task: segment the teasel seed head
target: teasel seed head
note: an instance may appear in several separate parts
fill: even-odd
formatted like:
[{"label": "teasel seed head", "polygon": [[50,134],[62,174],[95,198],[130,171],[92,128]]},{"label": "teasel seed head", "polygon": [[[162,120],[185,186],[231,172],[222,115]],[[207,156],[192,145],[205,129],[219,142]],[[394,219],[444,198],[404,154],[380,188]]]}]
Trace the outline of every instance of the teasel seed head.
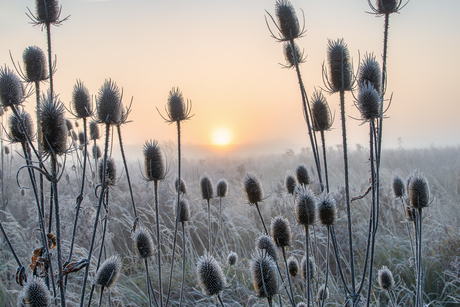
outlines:
[{"label": "teasel seed head", "polygon": [[100,147],[98,145],[94,144],[92,148],[92,154],[94,159],[98,159],[101,158],[102,155]]},{"label": "teasel seed head", "polygon": [[133,238],[136,253],[140,258],[145,259],[150,257],[154,255],[154,246],[152,238],[150,234],[147,229],[141,226],[136,228],[136,229],[132,235],[132,240]]},{"label": "teasel seed head", "polygon": [[301,33],[299,22],[295,10],[290,1],[286,0],[277,0],[275,7],[275,13],[278,20],[278,26],[282,36],[282,40],[291,40],[300,37]]},{"label": "teasel seed head", "polygon": [[29,277],[22,290],[18,298],[18,306],[46,307],[50,305],[51,301],[50,293],[42,279],[35,276]]},{"label": "teasel seed head", "polygon": [[18,109],[17,115],[13,113],[9,118],[9,133],[8,137],[12,143],[27,143],[27,135],[31,139],[33,139],[33,124],[31,116],[24,110]]},{"label": "teasel seed head", "polygon": [[49,92],[47,96],[44,95],[38,106],[38,111],[39,141],[41,145],[41,149],[48,154],[52,154],[61,155],[65,153],[67,149],[67,128],[64,116],[65,110],[64,106],[56,96],[51,97]]},{"label": "teasel seed head", "polygon": [[332,125],[331,111],[325,97],[321,91],[315,91],[312,96],[311,101],[312,124],[315,131],[326,131],[330,129]]},{"label": "teasel seed head", "polygon": [[85,142],[85,134],[83,132],[79,132],[78,137],[80,145],[80,146],[84,146]]},{"label": "teasel seed head", "polygon": [[380,66],[373,53],[369,54],[366,53],[364,59],[359,68],[358,79],[358,83],[360,87],[369,82],[375,89],[380,96],[381,92],[381,71]]},{"label": "teasel seed head", "polygon": [[7,66],[3,67],[0,67],[0,101],[4,109],[5,108],[20,105],[24,100],[24,88],[18,76],[11,70]]},{"label": "teasel seed head", "polygon": [[330,84],[328,84],[331,92],[348,91],[352,89],[352,71],[349,52],[347,46],[342,39],[335,40],[337,41],[328,40],[328,60],[330,73],[330,77],[328,80]]},{"label": "teasel seed head", "polygon": [[42,49],[36,46],[29,46],[24,50],[23,54],[23,58],[25,75],[27,82],[39,82],[47,79],[48,75],[46,57]]},{"label": "teasel seed head", "polygon": [[122,119],[122,110],[121,95],[120,90],[116,83],[110,79],[106,80],[100,89],[97,98],[96,109],[97,117],[99,122],[111,125],[115,125],[121,123]]},{"label": "teasel seed head", "polygon": [[254,286],[255,290],[256,296],[262,298],[271,298],[277,294],[279,286],[278,275],[275,262],[268,254],[260,251],[256,251],[253,258],[250,262],[250,271]]},{"label": "teasel seed head", "polygon": [[383,266],[378,272],[378,279],[379,285],[382,289],[388,291],[395,287],[393,286],[395,285],[393,276],[390,270],[385,266]]},{"label": "teasel seed head", "polygon": [[236,264],[238,261],[238,254],[234,253],[236,252],[231,251],[228,256],[227,259],[227,261],[228,265],[232,266],[236,265]]},{"label": "teasel seed head", "polygon": [[173,88],[169,93],[167,104],[167,112],[170,122],[174,122],[186,120],[188,117],[188,113],[189,111],[182,94],[179,88]]},{"label": "teasel seed head", "polygon": [[308,264],[305,256],[304,255],[301,261],[301,274],[303,279],[306,280],[307,278],[307,263],[309,267],[309,270],[310,280],[316,277],[316,264],[313,258],[311,257],[308,258]]},{"label": "teasel seed head", "polygon": [[[294,55],[292,51],[292,47],[290,42],[285,42],[283,46],[284,55],[287,63],[288,64],[283,66],[287,68],[292,68],[296,66],[296,61],[295,63]],[[300,49],[296,43],[294,43],[295,57],[296,55],[297,64],[305,63],[306,59],[303,52]]]},{"label": "teasel seed head", "polygon": [[294,195],[296,186],[297,185],[296,180],[292,174],[291,173],[287,173],[285,179],[285,187],[288,194]]},{"label": "teasel seed head", "polygon": [[271,237],[267,235],[260,235],[256,240],[255,244],[257,249],[258,249],[269,255],[273,260],[273,261],[277,261],[279,260],[279,256],[278,251],[272,237]]},{"label": "teasel seed head", "polygon": [[36,0],[36,18],[39,23],[48,24],[52,24],[57,22],[59,17],[60,11],[59,1],[57,0]]},{"label": "teasel seed head", "polygon": [[70,131],[74,130],[73,129],[73,125],[72,122],[68,119],[66,117],[65,121],[66,127],[69,133],[70,136]]},{"label": "teasel seed head", "polygon": [[74,86],[72,96],[72,104],[74,115],[78,118],[86,118],[92,116],[92,111],[91,100],[89,92],[86,86],[78,79],[77,82]]},{"label": "teasel seed head", "polygon": [[214,190],[212,181],[210,177],[206,174],[203,174],[200,180],[201,194],[203,199],[205,200],[209,200],[213,198]]},{"label": "teasel seed head", "polygon": [[3,150],[4,148],[4,152],[7,156],[8,155],[10,154],[10,150],[8,146],[4,146]]},{"label": "teasel seed head", "polygon": [[423,174],[418,171],[416,171],[411,174],[409,183],[407,186],[407,192],[410,204],[414,208],[421,209],[429,205],[430,192],[429,191],[428,182],[426,178]]},{"label": "teasel seed head", "polygon": [[304,227],[315,224],[316,219],[316,198],[309,189],[304,186],[302,186],[297,189],[297,197],[295,201],[295,210],[296,218],[299,224],[303,225]]},{"label": "teasel seed head", "polygon": [[77,140],[78,142],[78,136],[77,134],[73,129],[71,133],[72,140],[76,142]]},{"label": "teasel seed head", "polygon": [[120,257],[116,255],[109,258],[104,261],[99,268],[95,276],[95,283],[99,285],[104,287],[109,288],[115,283],[121,271],[122,266]]},{"label": "teasel seed head", "polygon": [[191,217],[190,208],[189,204],[186,198],[181,197],[180,201],[179,202],[179,209],[178,222],[182,222],[181,223],[189,221]]},{"label": "teasel seed head", "polygon": [[397,12],[399,9],[401,4],[401,0],[376,0],[377,8],[378,13],[383,15],[385,14],[389,14]]},{"label": "teasel seed head", "polygon": [[[113,186],[115,185],[117,180],[116,175],[117,177],[116,170],[116,165],[114,159],[110,158],[107,158],[106,168],[106,172],[105,181],[107,186]],[[98,172],[99,178],[99,182],[102,183],[103,177],[104,160],[100,160],[99,165]]]},{"label": "teasel seed head", "polygon": [[198,259],[196,271],[197,269],[198,280],[204,294],[211,296],[219,294],[225,287],[226,285],[225,277],[221,267],[218,263],[213,256],[206,252],[205,254]]},{"label": "teasel seed head", "polygon": [[395,173],[392,179],[392,186],[393,192],[395,197],[403,197],[405,193],[405,185],[404,181],[399,174]]},{"label": "teasel seed head", "polygon": [[318,215],[320,220],[322,224],[323,225],[327,227],[333,225],[335,222],[337,217],[336,204],[336,203],[333,197],[329,194],[324,194],[319,197],[317,204],[318,210]]},{"label": "teasel seed head", "polygon": [[379,94],[372,84],[366,81],[365,83],[360,86],[358,95],[357,106],[361,114],[362,119],[367,121],[376,119],[380,116],[380,112],[381,102]]},{"label": "teasel seed head", "polygon": [[161,148],[156,140],[149,140],[151,141],[146,141],[143,148],[145,176],[148,181],[156,181],[163,180],[166,175],[166,169]]},{"label": "teasel seed head", "polygon": [[324,297],[324,300],[328,299],[329,295],[329,289],[323,284],[319,289],[317,295],[317,301],[322,301]]},{"label": "teasel seed head", "polygon": [[91,121],[89,125],[90,135],[90,140],[96,140],[100,138],[101,137],[99,127],[96,121]]},{"label": "teasel seed head", "polygon": [[[182,178],[181,177],[180,184],[180,191],[182,194],[186,194],[187,192],[187,186],[185,180]],[[177,193],[178,191],[179,185],[179,181],[177,177],[175,180],[175,187]]]},{"label": "teasel seed head", "polygon": [[246,198],[249,204],[257,204],[257,203],[262,201],[263,197],[263,192],[262,185],[259,179],[254,173],[250,172],[248,172],[245,177],[243,181],[243,187]]},{"label": "teasel seed head", "polygon": [[271,222],[271,232],[273,239],[275,243],[278,247],[285,247],[290,245],[291,243],[291,232],[290,225],[288,220],[280,216],[276,216],[278,217],[273,218]]},{"label": "teasel seed head", "polygon": [[228,190],[228,183],[226,179],[223,178],[219,180],[218,181],[216,185],[216,196],[219,197],[226,197]]},{"label": "teasel seed head", "polygon": [[296,167],[296,173],[297,181],[299,185],[307,185],[311,183],[309,172],[306,165],[303,162]]},{"label": "teasel seed head", "polygon": [[290,256],[287,260],[287,264],[289,273],[292,278],[295,278],[299,273],[299,264],[297,260],[294,256]]}]

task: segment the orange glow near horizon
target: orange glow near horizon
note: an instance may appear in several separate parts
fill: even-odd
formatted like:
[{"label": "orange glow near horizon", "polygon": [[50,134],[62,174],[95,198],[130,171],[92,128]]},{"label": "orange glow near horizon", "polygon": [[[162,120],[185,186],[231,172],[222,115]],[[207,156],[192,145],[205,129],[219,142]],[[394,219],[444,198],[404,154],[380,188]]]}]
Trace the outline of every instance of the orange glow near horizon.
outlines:
[{"label": "orange glow near horizon", "polygon": [[212,142],[213,144],[219,146],[226,146],[230,144],[232,140],[232,133],[226,128],[216,128],[212,133],[212,138],[211,136]]}]

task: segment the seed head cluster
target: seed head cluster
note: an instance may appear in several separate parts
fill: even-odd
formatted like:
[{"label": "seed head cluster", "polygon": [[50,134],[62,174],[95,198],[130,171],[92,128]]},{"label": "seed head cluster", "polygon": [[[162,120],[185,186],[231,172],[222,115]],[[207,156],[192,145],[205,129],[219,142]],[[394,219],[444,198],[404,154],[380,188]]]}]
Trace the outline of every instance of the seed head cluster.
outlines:
[{"label": "seed head cluster", "polygon": [[378,62],[373,54],[367,54],[366,52],[364,59],[359,68],[358,77],[358,83],[360,87],[367,83],[370,83],[378,93],[380,96],[381,92],[381,71],[380,66]]},{"label": "seed head cluster", "polygon": [[[292,46],[290,42],[285,42],[283,46],[283,50],[284,54],[287,64],[285,67],[290,68],[296,67],[296,63],[298,64],[297,65],[305,62],[305,56],[296,43],[294,43],[294,52],[296,53],[293,53]],[[294,57],[295,54],[295,59]]]},{"label": "seed head cluster", "polygon": [[317,295],[317,301],[319,301],[326,300],[329,296],[329,289],[323,284],[319,289]]},{"label": "seed head cluster", "polygon": [[58,19],[59,18],[60,10],[59,1],[57,0],[36,0],[36,17],[37,19],[40,23],[49,24],[55,23]]},{"label": "seed head cluster", "polygon": [[238,254],[234,253],[236,252],[231,251],[228,256],[227,259],[227,263],[231,266],[235,266],[238,261]]},{"label": "seed head cluster", "polygon": [[174,122],[186,120],[188,115],[187,108],[186,104],[185,104],[183,96],[179,88],[173,88],[169,93],[169,94],[167,102],[167,112],[170,122]]},{"label": "seed head cluster", "polygon": [[290,256],[287,260],[287,264],[289,273],[291,277],[295,278],[299,273],[300,269],[299,268],[299,264],[297,260],[294,256]]},{"label": "seed head cluster", "polygon": [[299,185],[307,185],[311,183],[309,172],[307,167],[303,162],[296,167],[296,175],[297,181]]},{"label": "seed head cluster", "polygon": [[[113,186],[115,185],[117,180],[117,176],[116,165],[114,159],[109,157],[106,164],[105,182],[107,186]],[[98,172],[99,176],[99,182],[102,183],[103,181],[103,174],[104,162],[102,159],[99,164]]]},{"label": "seed head cluster", "polygon": [[299,22],[294,8],[291,3],[287,0],[278,0],[275,5],[275,13],[278,20],[278,26],[282,36],[282,40],[292,40],[299,37],[301,35],[301,31],[299,26]]},{"label": "seed head cluster", "polygon": [[[180,191],[182,194],[186,194],[187,192],[187,186],[185,180],[182,178],[181,177],[180,184]],[[179,181],[177,177],[175,180],[175,186],[176,192],[178,192],[179,186]]]},{"label": "seed head cluster", "polygon": [[182,223],[190,220],[191,216],[189,203],[188,202],[186,198],[182,197],[181,198],[179,202],[179,207],[178,222],[180,222]]},{"label": "seed head cluster", "polygon": [[325,97],[320,91],[314,91],[311,101],[312,124],[315,131],[326,131],[330,129],[332,125],[332,122],[330,109]]},{"label": "seed head cluster", "polygon": [[390,270],[385,266],[383,266],[378,272],[378,279],[379,285],[382,289],[387,291],[391,290],[394,286],[394,279],[392,274]]},{"label": "seed head cluster", "polygon": [[399,174],[394,174],[393,178],[392,179],[392,186],[393,192],[395,197],[403,197],[405,193],[405,184],[403,180]]},{"label": "seed head cluster", "polygon": [[225,287],[226,285],[225,277],[221,267],[212,255],[206,253],[199,258],[196,269],[200,286],[202,289],[203,293],[210,296],[219,294]]},{"label": "seed head cluster", "polygon": [[122,119],[122,112],[121,95],[120,90],[116,83],[110,79],[104,81],[104,83],[99,90],[96,102],[96,109],[97,117],[99,122],[111,125],[115,125],[121,123]]},{"label": "seed head cluster", "polygon": [[293,175],[289,173],[287,173],[285,179],[285,187],[288,194],[294,195],[296,186],[297,184],[295,179]]},{"label": "seed head cluster", "polygon": [[96,140],[100,138],[101,137],[99,127],[96,121],[91,121],[89,125],[90,135],[90,139],[92,140]]},{"label": "seed head cluster", "polygon": [[269,255],[274,261],[278,261],[279,260],[279,256],[278,251],[272,237],[265,235],[260,235],[256,240],[255,244],[256,248]]},{"label": "seed head cluster", "polygon": [[363,120],[374,120],[380,116],[380,110],[381,102],[379,94],[372,84],[366,81],[363,85],[360,86],[358,96],[357,105],[360,112]]},{"label": "seed head cluster", "polygon": [[95,276],[95,283],[103,287],[109,288],[114,284],[119,276],[122,267],[121,260],[119,256],[112,256],[104,261],[99,268]]},{"label": "seed head cluster", "polygon": [[335,223],[337,216],[336,207],[336,203],[333,197],[329,194],[325,195],[322,195],[319,197],[317,205],[318,209],[318,215],[322,225],[327,226],[327,227],[332,225]]},{"label": "seed head cluster", "polygon": [[[308,262],[307,263],[307,258],[304,256],[301,261],[301,271],[302,277],[305,281],[307,278],[307,273],[308,273],[310,277],[310,280],[314,278],[316,275],[316,264],[313,258],[311,257],[308,258]],[[308,269],[309,271],[307,272],[307,266],[308,264]]]}]

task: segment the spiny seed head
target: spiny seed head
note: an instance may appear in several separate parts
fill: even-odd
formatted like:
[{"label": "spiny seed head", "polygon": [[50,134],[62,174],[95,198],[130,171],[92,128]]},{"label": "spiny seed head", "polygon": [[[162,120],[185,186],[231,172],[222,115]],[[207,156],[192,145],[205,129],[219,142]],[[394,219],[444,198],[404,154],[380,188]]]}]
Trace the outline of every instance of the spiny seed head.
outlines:
[{"label": "spiny seed head", "polygon": [[169,118],[170,122],[182,121],[186,119],[187,119],[187,107],[184,101],[183,95],[179,89],[180,88],[173,88],[169,93],[167,104],[167,111]]},{"label": "spiny seed head", "polygon": [[0,101],[4,109],[5,108],[20,105],[24,100],[24,89],[22,84],[18,76],[11,70],[6,66],[4,67],[0,67]]},{"label": "spiny seed head", "polygon": [[179,202],[179,209],[178,222],[184,222],[189,221],[191,216],[189,203],[188,202],[186,198],[181,198]]},{"label": "spiny seed head", "polygon": [[310,177],[309,172],[306,165],[303,162],[296,167],[296,173],[297,181],[299,184],[300,185],[308,185],[310,182]]},{"label": "spiny seed head", "polygon": [[120,90],[116,83],[110,79],[106,80],[99,90],[96,106],[97,116],[99,122],[111,125],[118,124],[122,121],[122,112],[121,95]]},{"label": "spiny seed head", "polygon": [[72,131],[71,134],[73,141],[76,141],[74,142],[78,141],[78,136],[76,132],[74,131]]},{"label": "spiny seed head", "polygon": [[299,273],[299,264],[297,260],[294,256],[290,256],[287,260],[287,264],[289,273],[291,277],[295,278]]},{"label": "spiny seed head", "polygon": [[292,50],[292,47],[290,42],[285,42],[283,48],[284,54],[287,64],[285,67],[290,68],[292,68],[296,66],[296,61],[298,65],[299,64],[304,63],[306,59],[305,58],[304,54],[300,49],[296,43],[294,43],[295,57],[294,59],[294,54]]},{"label": "spiny seed head", "polygon": [[122,265],[121,260],[119,256],[115,255],[107,259],[102,263],[97,272],[95,278],[95,283],[101,286],[108,288],[112,286],[116,281],[120,273]]},{"label": "spiny seed head", "polygon": [[296,190],[298,191],[297,196],[295,202],[295,210],[296,218],[299,224],[306,226],[313,225],[316,220],[316,197],[311,193],[310,189],[309,189],[304,186],[302,186]]},{"label": "spiny seed head", "polygon": [[228,256],[227,258],[227,262],[230,266],[234,266],[238,261],[238,256],[235,252],[231,251]]},{"label": "spiny seed head", "polygon": [[279,256],[278,251],[272,237],[271,237],[267,235],[260,235],[256,240],[255,244],[257,249],[258,249],[264,252],[270,256],[274,261],[278,261],[279,260]]},{"label": "spiny seed head", "polygon": [[315,131],[326,131],[330,129],[332,125],[331,112],[325,97],[320,91],[315,91],[311,99],[312,124]]},{"label": "spiny seed head", "polygon": [[[181,177],[180,184],[180,191],[182,194],[186,194],[187,192],[187,186],[185,180],[182,178]],[[179,181],[177,177],[175,180],[175,186],[176,192],[178,192],[179,186]]]},{"label": "spiny seed head", "polygon": [[404,181],[400,175],[396,173],[393,177],[392,180],[392,186],[393,192],[395,197],[403,197],[405,193],[405,185]]},{"label": "spiny seed head", "polygon": [[216,196],[219,197],[224,197],[227,195],[228,189],[228,183],[226,179],[223,178],[219,180],[216,185]]},{"label": "spiny seed head", "polygon": [[262,185],[259,179],[254,173],[248,172],[245,177],[243,181],[243,187],[246,198],[250,205],[251,204],[256,204],[261,201],[262,201],[263,197],[263,192]]},{"label": "spiny seed head", "polygon": [[329,296],[329,292],[328,288],[324,285],[322,285],[319,289],[317,295],[317,301],[322,301],[323,299],[326,300]]},{"label": "spiny seed head", "polygon": [[358,79],[358,83],[360,87],[366,83],[370,83],[375,89],[380,96],[381,92],[381,71],[380,66],[373,53],[369,54],[366,53],[364,59],[359,68]]},{"label": "spiny seed head", "polygon": [[328,61],[329,65],[330,75],[329,81],[332,92],[347,91],[352,89],[352,72],[349,52],[347,46],[342,39],[335,40],[337,41],[328,40]]},{"label": "spiny seed head", "polygon": [[401,0],[376,0],[377,4],[377,9],[379,14],[389,14],[397,12],[401,3]]},{"label": "spiny seed head", "polygon": [[18,116],[15,114],[10,115],[8,123],[9,123],[9,138],[12,143],[27,143],[27,136],[33,140],[33,124],[31,116],[24,110],[19,109],[17,113]]},{"label": "spiny seed head", "polygon": [[39,22],[39,23],[50,24],[57,22],[58,18],[59,18],[60,10],[59,1],[57,0],[36,0],[36,17]]},{"label": "spiny seed head", "polygon": [[4,146],[3,150],[4,148],[4,152],[6,155],[10,154],[10,150],[8,146]]},{"label": "spiny seed head", "polygon": [[102,154],[99,146],[95,144],[94,144],[92,148],[92,152],[93,158],[98,159],[100,158]]},{"label": "spiny seed head", "polygon": [[358,96],[357,105],[363,119],[364,120],[372,120],[378,118],[380,115],[380,111],[381,102],[379,94],[372,84],[366,81],[365,83],[360,86]]},{"label": "spiny seed head", "polygon": [[301,31],[299,26],[299,22],[294,8],[291,3],[287,0],[278,0],[275,5],[275,10],[276,16],[278,20],[278,26],[281,32],[282,40],[289,40],[297,38],[301,35]]},{"label": "spiny seed head", "polygon": [[294,195],[295,189],[297,184],[295,179],[294,177],[291,173],[287,173],[285,179],[285,187],[288,194]]},{"label": "spiny seed head", "polygon": [[45,55],[41,48],[34,46],[29,46],[24,50],[23,55],[24,69],[26,78],[28,82],[37,82],[45,80],[48,78],[47,64]]},{"label": "spiny seed head", "polygon": [[143,149],[144,159],[144,166],[146,179],[149,181],[158,181],[164,179],[166,174],[166,170],[164,161],[160,146],[159,146],[158,142],[154,140],[150,140],[145,142]]},{"label": "spiny seed head", "polygon": [[65,121],[66,127],[69,132],[73,130],[73,126],[72,122],[68,119],[66,117]]},{"label": "spiny seed head", "polygon": [[392,274],[390,270],[385,266],[383,266],[378,272],[378,279],[379,285],[382,289],[387,291],[391,290],[394,286],[394,279]]},{"label": "spiny seed head", "polygon": [[[107,158],[106,168],[105,181],[107,186],[113,186],[115,185],[117,180],[116,175],[117,177],[116,170],[116,165],[114,159],[110,158]],[[99,163],[98,173],[99,175],[99,182],[102,183],[103,179],[103,174],[104,162],[102,159]]]},{"label": "spiny seed head", "polygon": [[324,194],[319,197],[317,205],[318,209],[318,215],[320,220],[323,225],[327,227],[332,225],[335,223],[337,216],[336,207],[336,203],[333,197],[329,194]]},{"label": "spiny seed head", "polygon": [[205,200],[209,200],[213,198],[214,191],[212,180],[207,174],[203,174],[200,180],[201,194],[203,199]]},{"label": "spiny seed head", "polygon": [[316,277],[316,264],[313,258],[311,257],[308,258],[308,264],[306,258],[305,256],[304,256],[301,261],[301,271],[302,277],[305,281],[307,278],[307,263],[309,272],[308,273],[310,277],[310,280]]},{"label": "spiny seed head", "polygon": [[92,116],[92,109],[90,95],[88,90],[86,86],[79,79],[73,88],[72,99],[72,103],[73,109],[77,118],[86,118]]},{"label": "spiny seed head", "polygon": [[411,176],[409,183],[407,187],[407,192],[410,204],[413,208],[421,209],[428,206],[429,202],[430,195],[427,178],[419,171],[414,171]]},{"label": "spiny seed head", "polygon": [[152,256],[154,253],[154,246],[152,238],[150,234],[147,230],[147,229],[141,226],[136,228],[136,231],[132,234],[132,238],[134,242],[136,254],[138,254],[140,258],[145,259]]},{"label": "spiny seed head", "polygon": [[89,125],[90,135],[90,140],[96,140],[100,138],[101,137],[99,127],[96,121],[91,121]]},{"label": "spiny seed head", "polygon": [[64,116],[65,110],[64,106],[56,96],[52,97],[49,95],[44,95],[38,106],[39,140],[43,151],[48,154],[52,154],[61,155],[65,153],[67,148],[67,128]]},{"label": "spiny seed head", "polygon": [[29,277],[20,294],[18,297],[18,306],[45,307],[49,306],[51,302],[51,299],[49,291],[46,286],[42,279],[35,276]]},{"label": "spiny seed head", "polygon": [[200,257],[197,263],[197,272],[199,284],[202,289],[203,293],[210,296],[219,294],[223,290],[226,285],[225,277],[221,267],[214,257],[206,252],[203,256]]},{"label": "spiny seed head", "polygon": [[84,145],[86,142],[85,143],[85,138],[86,138],[84,133],[83,132],[79,132],[78,137],[80,145]]},{"label": "spiny seed head", "polygon": [[275,243],[278,247],[285,247],[290,245],[291,243],[291,232],[290,225],[288,220],[280,216],[276,216],[278,217],[273,218],[271,222],[271,232],[273,239]]},{"label": "spiny seed head", "polygon": [[257,250],[250,262],[250,271],[254,286],[255,290],[256,296],[262,298],[271,298],[278,293],[279,284],[278,277],[275,263],[273,259],[266,253]]}]

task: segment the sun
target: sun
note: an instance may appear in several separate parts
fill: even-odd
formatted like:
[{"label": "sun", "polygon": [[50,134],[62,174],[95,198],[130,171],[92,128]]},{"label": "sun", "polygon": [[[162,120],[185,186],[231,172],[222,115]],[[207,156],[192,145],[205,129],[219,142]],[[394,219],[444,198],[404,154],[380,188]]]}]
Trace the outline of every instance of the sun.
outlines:
[{"label": "sun", "polygon": [[232,135],[230,131],[226,128],[217,128],[219,129],[215,129],[212,134],[212,143],[215,145],[221,146],[225,146],[230,144],[232,140]]}]

